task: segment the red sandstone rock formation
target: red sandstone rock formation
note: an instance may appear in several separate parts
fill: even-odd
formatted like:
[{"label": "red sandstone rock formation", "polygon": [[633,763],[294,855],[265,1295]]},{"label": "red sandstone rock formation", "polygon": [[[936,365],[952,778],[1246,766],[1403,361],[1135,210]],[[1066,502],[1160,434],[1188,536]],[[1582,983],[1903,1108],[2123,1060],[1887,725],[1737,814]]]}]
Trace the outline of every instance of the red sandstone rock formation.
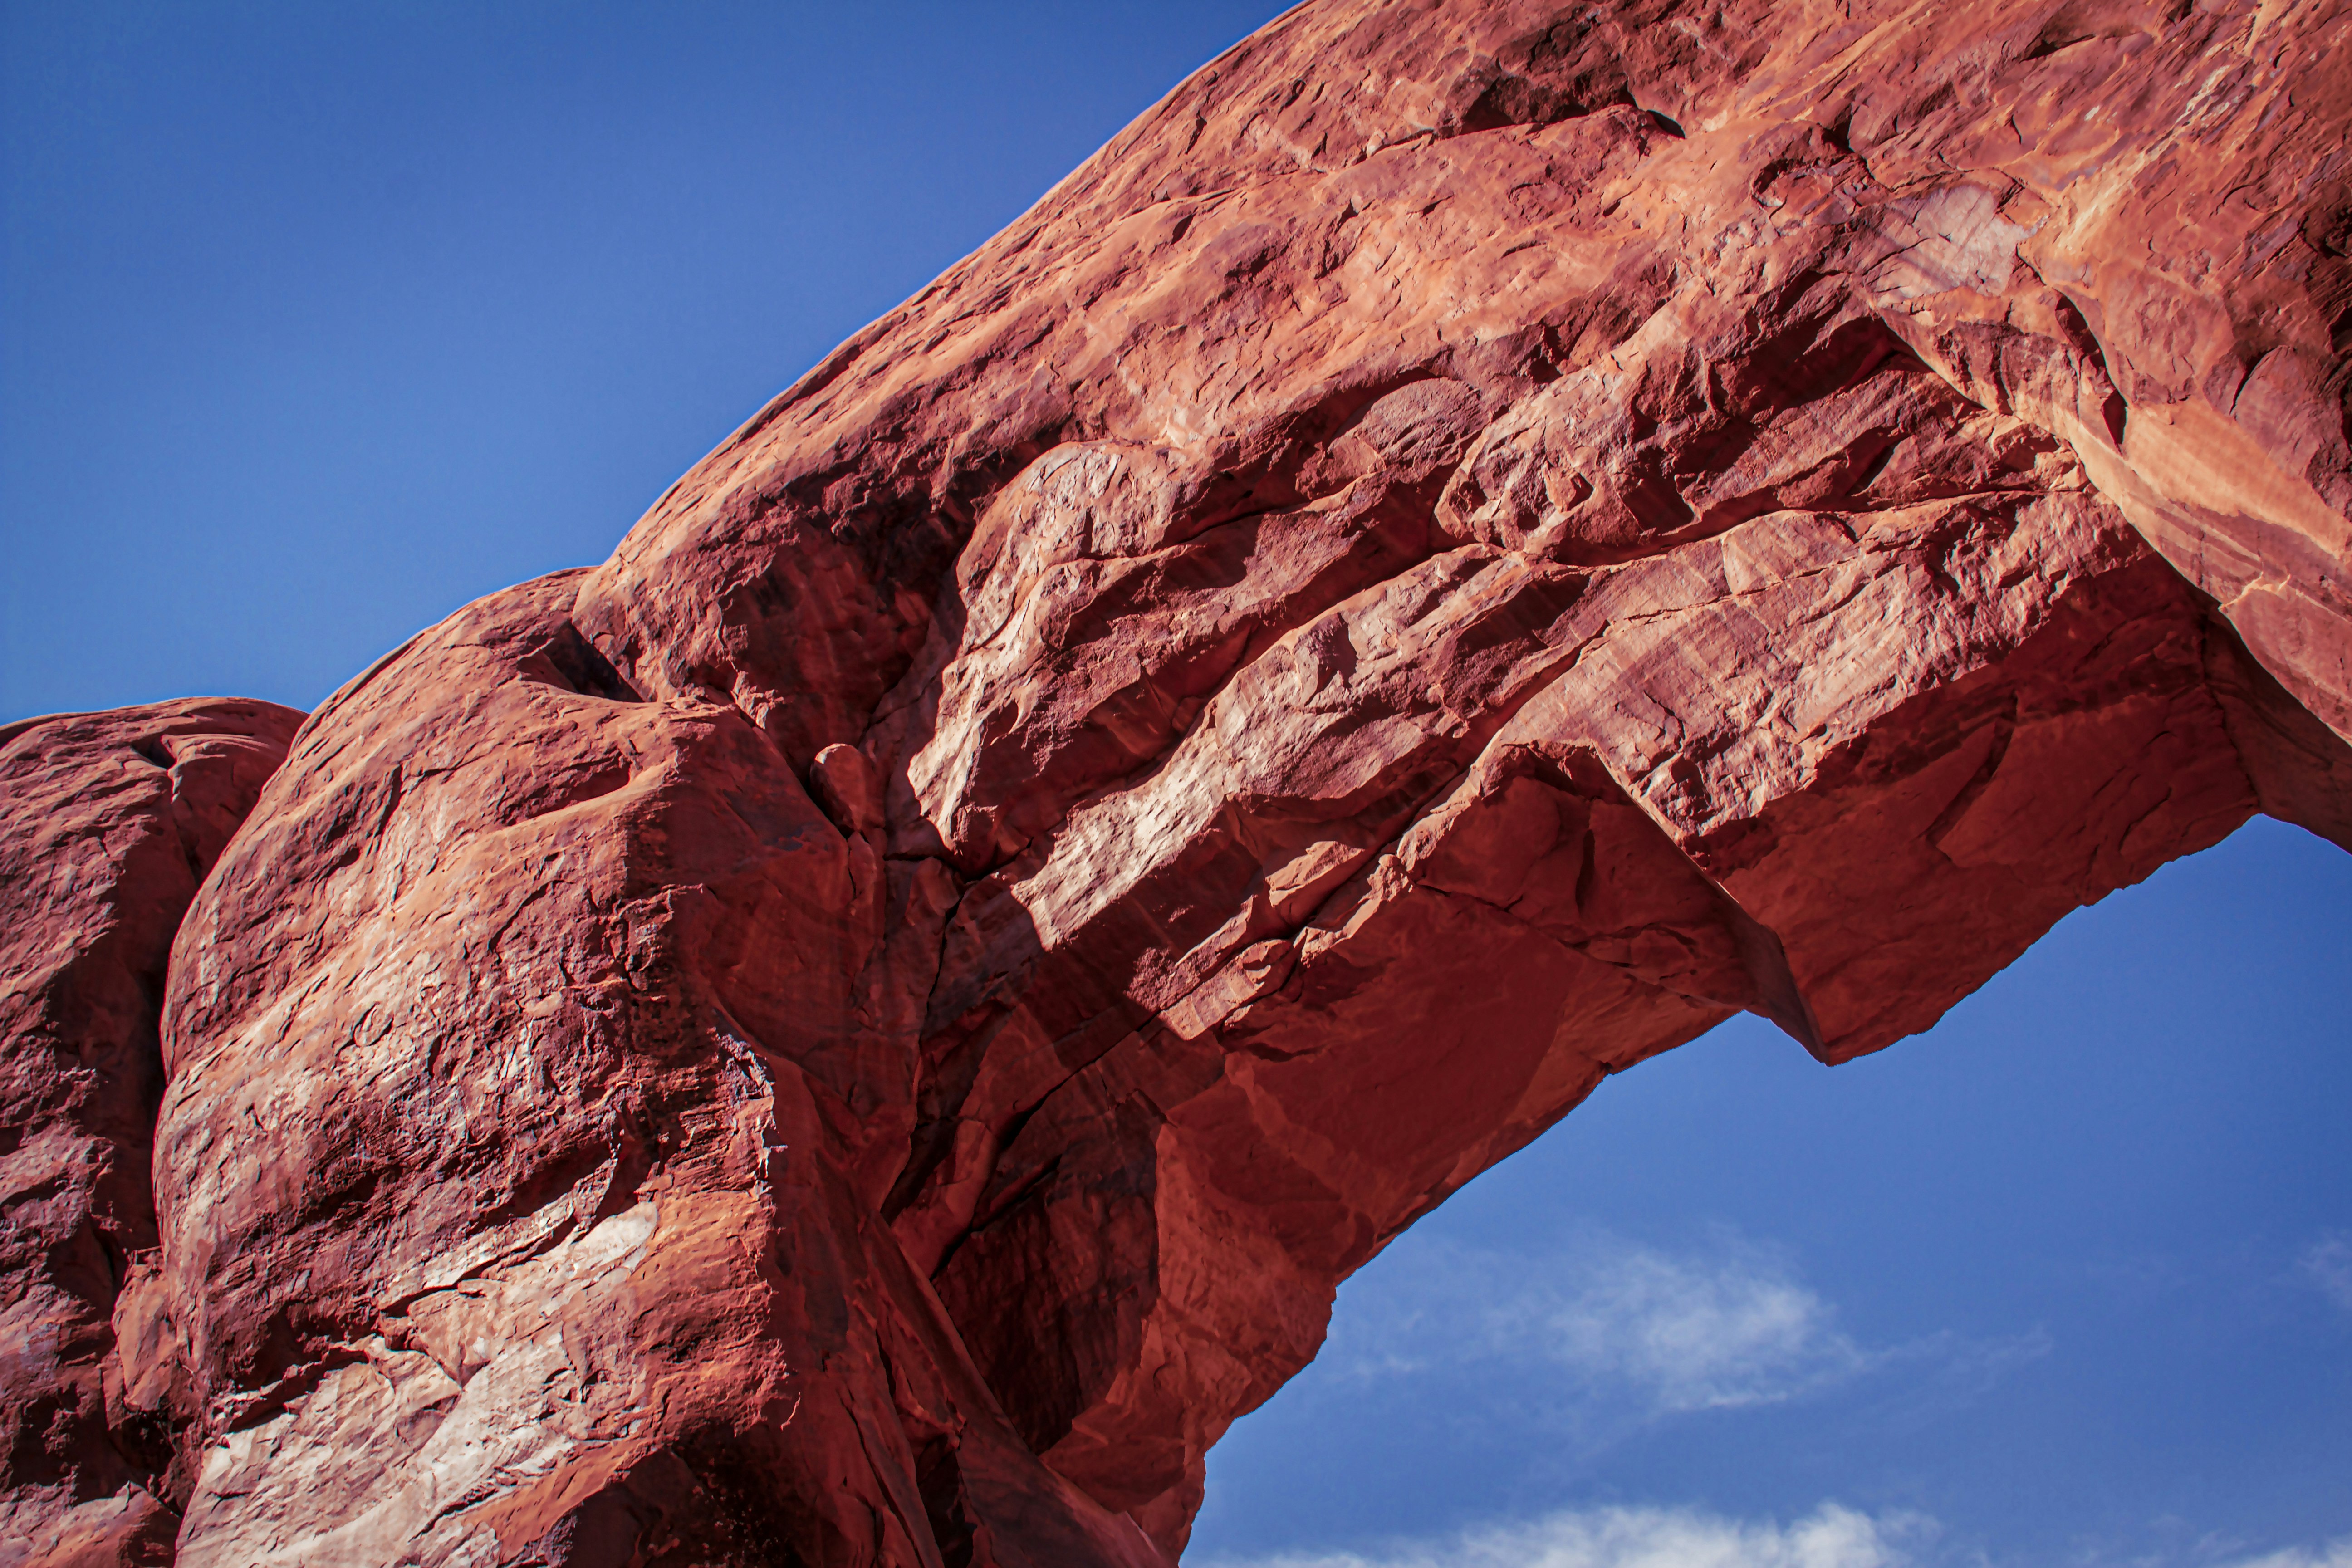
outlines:
[{"label": "red sandstone rock formation", "polygon": [[164,1083],[157,1032],[168,951],[190,899],[280,760],[302,716],[263,701],[196,699],[94,715],[65,715],[0,726],[0,1437],[8,1487],[0,1499],[0,1561],[68,1563],[169,1563],[179,1518],[158,1496],[171,1491],[172,1436],[166,1420],[137,1415],[114,1348],[117,1292],[152,1268],[157,1236],[149,1171],[152,1130]]},{"label": "red sandstone rock formation", "polygon": [[1832,1063],[1922,1029],[2068,911],[2268,810],[2352,847],[2352,465],[2344,405],[2352,322],[2352,20],[2336,5],[1471,4],[1308,3],[1204,68],[983,249],[841,348],[672,488],[605,565],[493,595],[410,642],[323,707],[198,896],[173,951],[156,1160],[162,1273],[141,1295],[125,1407],[182,1413],[183,1563],[1157,1564],[1181,1550],[1209,1444],[1313,1355],[1339,1279],[1615,1071],[1750,1009]]}]

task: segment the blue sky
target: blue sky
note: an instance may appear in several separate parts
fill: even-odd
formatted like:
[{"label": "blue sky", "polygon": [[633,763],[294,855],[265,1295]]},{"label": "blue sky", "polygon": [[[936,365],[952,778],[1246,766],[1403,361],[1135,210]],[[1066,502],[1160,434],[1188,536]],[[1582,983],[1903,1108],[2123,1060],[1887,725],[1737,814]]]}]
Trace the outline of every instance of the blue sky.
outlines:
[{"label": "blue sky", "polygon": [[225,689],[310,707],[378,654],[471,598],[550,569],[599,561],[667,483],[807,365],[987,237],[1192,68],[1274,14],[1269,4],[743,5],[453,4],[0,3],[5,231],[0,269],[0,491],[8,561],[0,639],[0,718]]},{"label": "blue sky", "polygon": [[[990,234],[1189,69],[1273,13],[1268,4],[982,5],[0,5],[5,224],[0,273],[0,717],[225,690],[310,706],[388,647],[480,592],[601,556],[669,480],[807,364]],[[1470,1187],[1344,1288],[1326,1356],[1216,1451],[1193,1563],[1411,1568],[1875,1568],[1942,1563],[2351,1566],[2352,1466],[2351,859],[2294,828],[2261,824],[2074,918],[1929,1035],[1831,1072],[1765,1026],[1741,1023],[1615,1080],[1549,1137]]]}]

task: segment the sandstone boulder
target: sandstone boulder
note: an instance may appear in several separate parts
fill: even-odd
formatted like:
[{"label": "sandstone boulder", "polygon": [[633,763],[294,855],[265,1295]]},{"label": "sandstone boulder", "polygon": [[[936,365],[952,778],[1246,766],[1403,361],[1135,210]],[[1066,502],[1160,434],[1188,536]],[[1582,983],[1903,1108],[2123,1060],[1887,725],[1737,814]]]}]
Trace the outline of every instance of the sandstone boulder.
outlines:
[{"label": "sandstone boulder", "polygon": [[158,1033],[167,953],[187,903],[278,763],[303,715],[252,700],[190,700],[104,713],[54,716],[0,726],[0,1442],[5,1442],[7,1490],[0,1498],[0,1560],[89,1563],[170,1563],[186,1477],[173,1475],[172,1412],[127,1385],[116,1342],[118,1297],[149,1294],[158,1241],[150,1174],[152,1135],[163,1083]]}]

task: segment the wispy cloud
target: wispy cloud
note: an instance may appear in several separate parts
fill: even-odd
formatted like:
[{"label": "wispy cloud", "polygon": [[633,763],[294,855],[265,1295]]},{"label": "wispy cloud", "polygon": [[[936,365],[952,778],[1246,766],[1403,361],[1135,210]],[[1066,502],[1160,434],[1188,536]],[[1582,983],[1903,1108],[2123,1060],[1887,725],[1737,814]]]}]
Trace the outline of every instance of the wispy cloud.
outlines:
[{"label": "wispy cloud", "polygon": [[2330,1300],[2348,1312],[2352,1312],[2352,1237],[2340,1233],[2329,1233],[2307,1249],[2300,1259],[2302,1268]]},{"label": "wispy cloud", "polygon": [[1439,1366],[1485,1361],[1508,1365],[1525,1393],[1546,1382],[1571,1401],[1589,1425],[1772,1405],[1826,1390],[1902,1362],[1928,1373],[1940,1398],[1969,1396],[2015,1364],[2048,1352],[2047,1339],[2037,1332],[1997,1343],[1978,1343],[1944,1331],[1893,1346],[1866,1346],[1842,1326],[1838,1313],[1784,1252],[1721,1230],[1697,1247],[1669,1251],[1593,1231],[1549,1252],[1528,1257],[1434,1247],[1402,1274],[1387,1274],[1377,1300],[1343,1302],[1327,1356],[1360,1377],[1388,1380]]},{"label": "wispy cloud", "polygon": [[[1914,1512],[1868,1514],[1830,1500],[1792,1523],[1728,1518],[1697,1508],[1612,1507],[1557,1511],[1528,1521],[1480,1525],[1441,1539],[1399,1540],[1368,1550],[1279,1552],[1257,1557],[1189,1559],[1185,1568],[2006,1568],[2000,1560],[1950,1542],[1937,1520]],[[2352,1568],[2352,1537],[2315,1546],[2294,1546],[2220,1563],[2210,1546],[2180,1558],[2165,1552],[2092,1553],[2083,1563],[2129,1563],[2133,1568]]]},{"label": "wispy cloud", "polygon": [[2230,1568],[2352,1568],[2352,1536],[2315,1547],[2292,1547],[2233,1563]]},{"label": "wispy cloud", "polygon": [[1910,1547],[1934,1533],[1932,1525],[1916,1516],[1871,1516],[1829,1502],[1793,1524],[1738,1521],[1687,1509],[1612,1508],[1554,1513],[1531,1522],[1484,1527],[1436,1542],[1402,1542],[1369,1552],[1292,1553],[1247,1560],[1217,1559],[1187,1568],[1905,1568],[1916,1560]]},{"label": "wispy cloud", "polygon": [[1834,1310],[1776,1254],[1725,1237],[1709,1254],[1674,1256],[1642,1247],[1595,1247],[1566,1280],[1524,1297],[1527,1335],[1555,1361],[1588,1380],[1616,1382],[1644,1393],[1654,1410],[1669,1413],[1773,1403],[1864,1371],[1874,1360],[1838,1326]]}]

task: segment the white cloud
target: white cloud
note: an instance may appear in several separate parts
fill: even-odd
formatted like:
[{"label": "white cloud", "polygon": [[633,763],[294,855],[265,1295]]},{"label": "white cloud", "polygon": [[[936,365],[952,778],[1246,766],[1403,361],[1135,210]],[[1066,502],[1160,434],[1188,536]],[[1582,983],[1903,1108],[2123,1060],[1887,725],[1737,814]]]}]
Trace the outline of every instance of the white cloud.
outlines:
[{"label": "white cloud", "polygon": [[[1942,1530],[1934,1520],[1914,1513],[1867,1514],[1826,1501],[1811,1514],[1785,1526],[1772,1521],[1741,1521],[1691,1508],[1602,1508],[1556,1512],[1531,1521],[1475,1527],[1442,1540],[1402,1540],[1367,1551],[1287,1552],[1244,1559],[1223,1557],[1187,1561],[1186,1568],[1928,1568],[1959,1563],[1988,1568],[1988,1560],[1976,1552],[1937,1551]],[[2352,1568],[2352,1536],[2317,1546],[2296,1546],[2226,1563],[2221,1568]],[[2213,1563],[2210,1544],[2184,1559],[2165,1552],[2113,1557],[2095,1552],[2086,1562],[2129,1561],[2143,1568],[2157,1564]]]},{"label": "white cloud", "polygon": [[1874,1360],[1838,1328],[1832,1307],[1774,1253],[1726,1239],[1707,1255],[1675,1256],[1633,1246],[1601,1250],[1535,1310],[1534,1338],[1551,1357],[1586,1379],[1615,1381],[1641,1391],[1660,1414],[1772,1403],[1864,1371]]},{"label": "white cloud", "polygon": [[2329,1233],[2305,1252],[2300,1265],[2329,1300],[2347,1311],[2352,1311],[2352,1237],[2339,1233]]},{"label": "white cloud", "polygon": [[1353,1552],[1287,1554],[1247,1560],[1215,1559],[1189,1568],[1905,1568],[1915,1561],[1910,1546],[1933,1532],[1928,1522],[1910,1515],[1874,1517],[1826,1502],[1811,1514],[1790,1524],[1737,1521],[1687,1509],[1612,1508],[1555,1513],[1532,1522],[1475,1529],[1438,1542],[1402,1542],[1364,1554]]},{"label": "white cloud", "polygon": [[1328,1356],[1360,1378],[1387,1380],[1444,1365],[1485,1361],[1507,1365],[1520,1394],[1536,1398],[1548,1384],[1589,1416],[1636,1415],[1643,1418],[1776,1403],[1844,1382],[1896,1358],[1926,1352],[1948,1361],[1968,1353],[1946,1337],[1892,1351],[1868,1351],[1843,1331],[1832,1305],[1809,1285],[1786,1256],[1726,1231],[1698,1247],[1672,1251],[1637,1245],[1596,1231],[1545,1254],[1510,1255],[1438,1247],[1417,1251],[1408,1267],[1384,1268],[1377,1296],[1343,1298]]},{"label": "white cloud", "polygon": [[2352,1537],[2347,1537],[2319,1547],[2292,1547],[2233,1563],[2229,1568],[2352,1568]]}]

